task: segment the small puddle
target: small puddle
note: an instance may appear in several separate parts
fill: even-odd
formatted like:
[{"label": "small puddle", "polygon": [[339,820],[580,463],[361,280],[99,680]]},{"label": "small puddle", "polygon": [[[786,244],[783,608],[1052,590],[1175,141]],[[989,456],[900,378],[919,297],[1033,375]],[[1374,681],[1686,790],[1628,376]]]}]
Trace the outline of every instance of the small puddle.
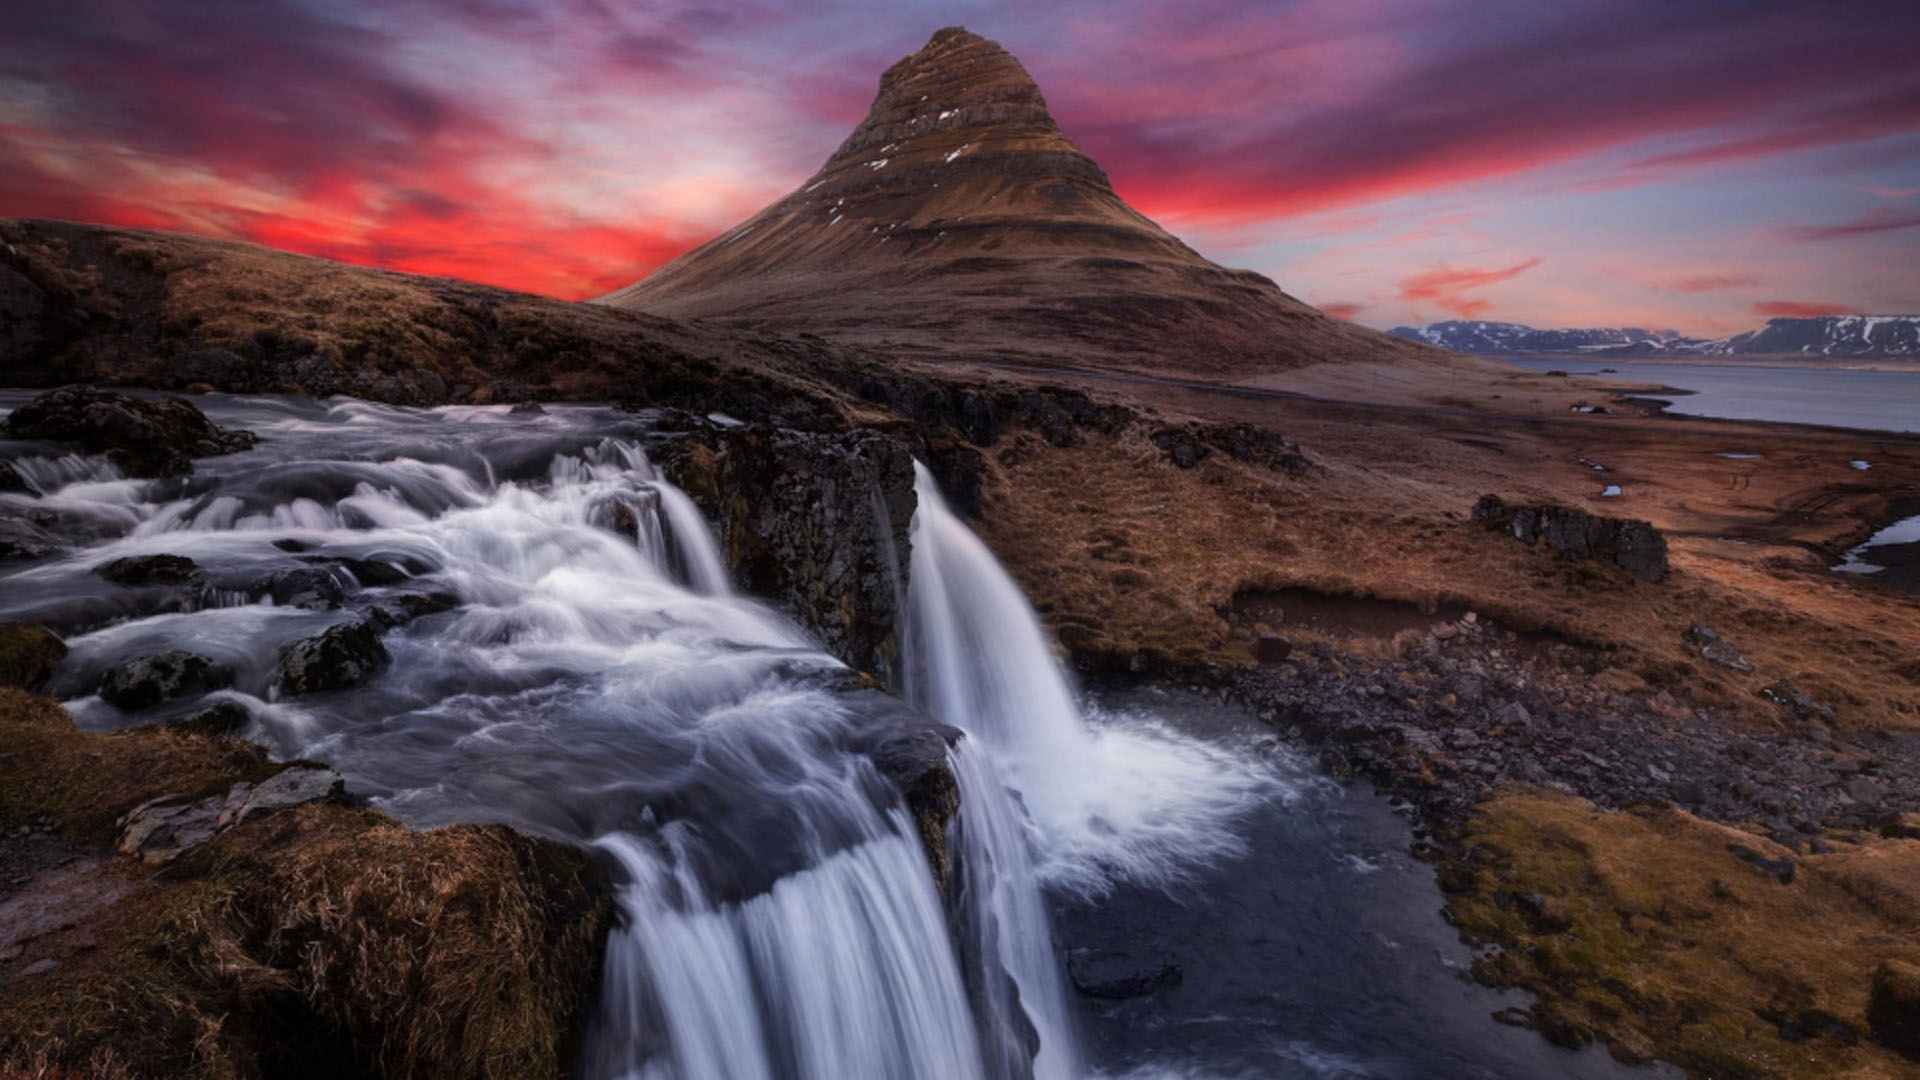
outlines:
[{"label": "small puddle", "polygon": [[1605,498],[1614,498],[1619,497],[1623,494],[1623,490],[1621,486],[1617,484],[1608,484],[1603,490],[1600,497]]},{"label": "small puddle", "polygon": [[1763,456],[1759,453],[1747,452],[1719,452],[1714,455],[1718,457],[1731,460],[1755,460],[1759,459]]},{"label": "small puddle", "polygon": [[1849,462],[1850,467],[1858,471],[1867,471],[1872,467],[1869,461],[1858,459],[1854,459]]}]

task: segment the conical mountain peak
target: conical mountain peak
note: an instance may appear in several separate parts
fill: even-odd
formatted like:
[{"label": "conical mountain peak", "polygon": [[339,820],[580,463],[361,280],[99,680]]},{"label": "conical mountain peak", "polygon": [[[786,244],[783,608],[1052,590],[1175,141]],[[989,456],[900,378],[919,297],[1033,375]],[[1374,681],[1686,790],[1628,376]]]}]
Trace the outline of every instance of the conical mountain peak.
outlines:
[{"label": "conical mountain peak", "polygon": [[753,217],[603,302],[668,316],[711,318],[782,332],[807,332],[932,356],[1019,357],[1025,361],[1222,371],[1256,371],[1371,353],[1407,352],[1406,343],[1332,319],[1286,295],[1265,277],[1212,264],[1119,198],[1102,169],[1061,132],[1035,80],[1013,55],[993,41],[953,26],[885,70],[868,114],[812,178]]}]

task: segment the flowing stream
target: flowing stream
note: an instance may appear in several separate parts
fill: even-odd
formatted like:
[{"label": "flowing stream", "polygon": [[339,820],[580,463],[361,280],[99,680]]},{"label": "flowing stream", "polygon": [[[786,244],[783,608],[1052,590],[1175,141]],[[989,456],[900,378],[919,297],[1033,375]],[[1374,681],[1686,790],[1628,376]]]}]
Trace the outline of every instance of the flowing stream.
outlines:
[{"label": "flowing stream", "polygon": [[[0,495],[0,511],[40,520],[79,546],[69,553],[8,565],[0,582],[0,619],[46,623],[71,647],[51,687],[85,728],[104,730],[177,718],[218,704],[240,714],[243,732],[282,756],[324,759],[347,775],[350,790],[415,826],[492,821],[596,849],[616,867],[622,920],[609,937],[602,997],[582,1054],[586,1076],[690,1080],[899,1077],[1067,1080],[1096,1074],[1084,1008],[1071,991],[1054,922],[1122,896],[1138,912],[1154,897],[1179,905],[1223,866],[1246,864],[1248,815],[1283,813],[1301,780],[1242,746],[1181,731],[1146,711],[1087,715],[1020,590],[919,470],[908,579],[905,701],[868,688],[781,613],[732,589],[718,546],[694,503],[656,471],[647,451],[671,439],[642,415],[580,405],[527,416],[498,408],[401,409],[356,402],[209,395],[199,402],[216,422],[259,432],[255,450],[200,461],[189,479],[127,480],[107,462],[36,444],[0,443],[29,490]],[[960,729],[948,756],[962,799],[951,837],[958,865],[945,893],[935,881],[903,798],[866,752],[880,739],[934,722]],[[280,659],[287,646],[347,627],[370,627],[392,660],[349,687],[296,694]],[[102,679],[131,660],[171,650],[200,655],[219,674],[185,696],[129,711],[101,697]],[[109,562],[158,556],[192,559],[132,580],[102,576]]]}]

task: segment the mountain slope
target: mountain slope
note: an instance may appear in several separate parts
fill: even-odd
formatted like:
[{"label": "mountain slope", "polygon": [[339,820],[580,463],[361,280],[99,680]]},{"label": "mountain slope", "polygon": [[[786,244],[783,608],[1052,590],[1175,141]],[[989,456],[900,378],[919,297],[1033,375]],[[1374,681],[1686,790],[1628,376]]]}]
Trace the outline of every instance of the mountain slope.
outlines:
[{"label": "mountain slope", "polygon": [[755,328],[813,333],[909,355],[1017,359],[1237,375],[1289,368],[1325,360],[1391,359],[1425,352],[1325,314],[1289,296],[1260,274],[1216,266],[1122,201],[1101,169],[1059,131],[1035,82],[999,44],[951,27],[885,72],[869,114],[819,171],[798,189],[725,234],[601,302],[666,316],[720,319]]}]

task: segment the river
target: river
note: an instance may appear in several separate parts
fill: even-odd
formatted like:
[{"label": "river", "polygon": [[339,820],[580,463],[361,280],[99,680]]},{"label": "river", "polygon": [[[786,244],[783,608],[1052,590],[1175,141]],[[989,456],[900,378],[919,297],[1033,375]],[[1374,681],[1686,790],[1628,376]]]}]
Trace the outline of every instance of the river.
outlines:
[{"label": "river", "polygon": [[1920,371],[1881,371],[1765,364],[1694,364],[1607,359],[1511,357],[1490,358],[1532,371],[1562,370],[1572,375],[1612,378],[1639,383],[1654,382],[1692,393],[1671,396],[1668,411],[1680,415],[1792,423],[1895,432],[1920,432]]}]

